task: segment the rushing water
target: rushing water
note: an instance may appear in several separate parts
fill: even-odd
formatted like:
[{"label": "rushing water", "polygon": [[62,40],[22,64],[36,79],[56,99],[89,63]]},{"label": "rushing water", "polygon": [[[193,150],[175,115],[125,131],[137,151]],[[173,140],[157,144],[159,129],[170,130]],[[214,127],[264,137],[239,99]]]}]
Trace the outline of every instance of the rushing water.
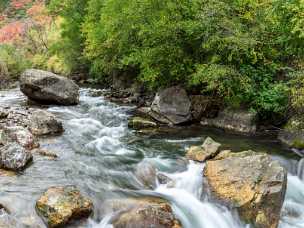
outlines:
[{"label": "rushing water", "polygon": [[[139,135],[127,128],[127,120],[133,107],[116,105],[100,97],[91,96],[95,91],[91,89],[81,89],[80,105],[69,107],[52,106],[47,108],[64,122],[65,133],[61,136],[42,139],[41,146],[55,153],[60,157],[56,160],[51,160],[45,157],[35,155],[33,164],[20,175],[13,177],[0,177],[0,202],[7,206],[17,220],[22,224],[28,224],[28,227],[45,227],[35,211],[35,202],[48,187],[73,184],[94,201],[95,209],[93,217],[76,224],[72,224],[71,227],[103,228],[109,228],[112,214],[104,204],[106,200],[117,198],[123,198],[136,195],[155,195],[163,197],[170,202],[175,213],[185,228],[244,228],[249,226],[240,221],[236,212],[210,201],[204,194],[202,173],[203,165],[191,162],[187,165],[184,159],[185,151],[189,146],[199,144],[207,135],[222,143],[224,147],[237,151],[250,149],[270,153],[272,157],[280,162],[289,171],[287,192],[281,219],[280,228],[304,227],[304,161],[283,148],[275,141],[262,138],[250,138],[224,134],[220,131],[195,127],[184,128],[170,131],[160,135],[149,136]],[[137,166],[141,161],[149,162],[156,166],[159,171],[164,173],[176,182],[174,188],[159,184],[154,190],[146,190],[134,175]],[[26,99],[17,89],[8,91],[0,91],[0,106],[21,106],[26,104]]]}]

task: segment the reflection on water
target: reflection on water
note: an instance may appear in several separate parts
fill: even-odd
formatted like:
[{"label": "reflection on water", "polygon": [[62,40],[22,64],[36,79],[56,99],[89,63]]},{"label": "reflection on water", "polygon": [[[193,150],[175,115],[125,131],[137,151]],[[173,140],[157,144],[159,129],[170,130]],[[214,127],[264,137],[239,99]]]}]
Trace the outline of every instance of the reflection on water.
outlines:
[{"label": "reflection on water", "polygon": [[[15,217],[24,223],[37,225],[34,227],[46,227],[35,213],[35,201],[48,187],[60,185],[74,184],[94,201],[95,211],[93,218],[89,221],[70,227],[112,227],[108,224],[111,217],[103,207],[103,202],[108,199],[119,197],[128,197],[130,191],[145,194],[155,194],[160,195],[170,201],[175,212],[185,227],[204,228],[235,228],[246,226],[238,218],[237,214],[222,206],[201,199],[202,185],[202,164],[190,163],[187,168],[184,161],[185,149],[192,145],[200,144],[205,136],[210,136],[223,144],[227,148],[231,148],[235,151],[252,149],[263,152],[268,152],[289,170],[288,187],[280,228],[295,227],[303,227],[304,217],[304,183],[296,176],[298,172],[302,179],[302,168],[297,168],[298,158],[286,151],[276,142],[261,138],[250,138],[224,134],[220,131],[195,127],[178,129],[159,135],[149,137],[138,135],[127,128],[127,120],[133,107],[116,105],[105,100],[101,97],[92,97],[92,89],[81,89],[80,104],[72,107],[63,107],[53,106],[48,109],[64,122],[65,133],[60,137],[42,139],[41,146],[58,154],[59,158],[55,161],[35,155],[33,164],[20,175],[13,177],[0,177],[0,202],[7,206]],[[144,191],[136,178],[134,174],[137,165],[144,160],[156,166],[159,171],[167,173],[169,177],[175,181],[175,188],[169,188],[164,185],[160,185],[153,191]],[[24,105],[27,101],[18,90],[0,91],[0,105]]]}]

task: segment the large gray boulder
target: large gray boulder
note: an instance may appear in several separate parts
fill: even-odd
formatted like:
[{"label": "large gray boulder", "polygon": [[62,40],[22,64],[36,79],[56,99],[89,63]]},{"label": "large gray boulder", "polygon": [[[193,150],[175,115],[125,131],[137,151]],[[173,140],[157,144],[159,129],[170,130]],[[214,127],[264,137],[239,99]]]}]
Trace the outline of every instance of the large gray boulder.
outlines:
[{"label": "large gray boulder", "polygon": [[242,219],[253,224],[257,228],[277,228],[279,223],[281,210],[285,195],[287,182],[287,172],[277,161],[273,161],[268,154],[260,154],[253,151],[247,151],[239,153],[226,153],[215,158],[216,160],[207,161],[204,171],[204,175],[207,180],[211,195],[216,199],[223,203],[227,204],[231,207],[237,209]]},{"label": "large gray boulder", "polygon": [[39,136],[46,135],[50,135],[62,133],[64,131],[63,127],[62,122],[56,119],[56,116],[49,112],[44,110],[35,110],[31,115],[29,119],[29,128],[32,133],[33,134]]},{"label": "large gray boulder", "polygon": [[33,69],[29,69],[22,74],[20,78],[20,88],[23,93],[29,98],[36,101],[43,103],[53,104],[68,105],[74,105],[79,103],[79,87],[72,81],[67,78],[57,75],[53,73],[40,70]]},{"label": "large gray boulder", "polygon": [[230,131],[232,131],[243,134],[252,134],[256,133],[256,113],[251,112],[246,110],[236,109],[232,109],[226,108],[218,113],[218,116],[215,118],[202,118],[201,123],[202,125],[207,126],[219,128]]},{"label": "large gray boulder", "polygon": [[28,163],[32,160],[32,154],[28,150],[16,143],[12,143],[6,145],[2,147],[0,147],[0,165],[2,168],[15,171],[24,169]]},{"label": "large gray boulder", "polygon": [[162,123],[176,125],[181,124],[187,122],[191,120],[191,103],[186,91],[182,88],[178,86],[174,86],[176,87],[171,87],[161,91],[161,92],[157,93],[151,106],[151,112],[148,113],[152,116],[151,117]]}]

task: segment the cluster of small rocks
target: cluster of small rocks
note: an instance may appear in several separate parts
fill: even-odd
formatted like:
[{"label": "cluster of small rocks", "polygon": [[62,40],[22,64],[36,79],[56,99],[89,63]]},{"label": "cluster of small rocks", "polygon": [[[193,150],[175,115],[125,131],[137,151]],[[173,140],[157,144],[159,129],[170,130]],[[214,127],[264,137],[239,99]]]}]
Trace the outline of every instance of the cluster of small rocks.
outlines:
[{"label": "cluster of small rocks", "polygon": [[[11,176],[16,172],[26,169],[33,159],[33,155],[38,154],[54,158],[58,155],[40,148],[39,141],[39,137],[44,136],[48,136],[60,134],[64,131],[62,122],[57,119],[55,115],[46,110],[42,109],[43,106],[39,107],[39,103],[48,104],[70,105],[79,103],[79,88],[75,83],[68,79],[48,72],[32,69],[24,72],[20,79],[21,91],[31,100],[36,102],[37,108],[25,107],[21,106],[15,107],[0,107],[0,175]],[[91,200],[81,194],[79,190],[74,186],[60,186],[50,188],[37,200],[36,205],[37,212],[41,215],[48,227],[61,227],[73,220],[89,216],[93,210],[93,204]],[[0,227],[10,228],[23,227],[4,207],[0,205]]]}]

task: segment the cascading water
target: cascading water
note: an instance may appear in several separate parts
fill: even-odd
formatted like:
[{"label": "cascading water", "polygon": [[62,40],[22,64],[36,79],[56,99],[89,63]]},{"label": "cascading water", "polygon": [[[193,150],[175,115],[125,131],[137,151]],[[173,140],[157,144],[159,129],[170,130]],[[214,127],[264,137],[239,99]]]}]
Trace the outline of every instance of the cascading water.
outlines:
[{"label": "cascading water", "polygon": [[[81,89],[80,105],[69,107],[63,107],[53,106],[48,109],[64,122],[65,133],[61,136],[41,140],[41,146],[57,153],[59,157],[56,161],[36,156],[33,163],[22,175],[15,177],[0,177],[0,202],[6,205],[10,205],[11,214],[23,223],[35,224],[35,227],[46,227],[37,215],[34,208],[35,201],[45,189],[51,186],[74,184],[94,201],[95,209],[94,217],[88,221],[81,224],[73,224],[73,227],[110,228],[112,215],[103,206],[104,201],[118,197],[129,197],[129,192],[161,196],[170,202],[175,213],[185,228],[242,228],[247,226],[239,220],[237,213],[213,202],[206,198],[201,198],[202,193],[207,190],[203,189],[202,178],[203,165],[191,162],[187,166],[184,160],[184,154],[187,147],[201,142],[202,137],[209,135],[233,150],[242,150],[251,149],[263,152],[267,151],[273,153],[273,157],[289,170],[287,192],[282,213],[280,228],[304,228],[304,202],[303,161],[297,162],[296,157],[286,157],[287,151],[282,152],[282,148],[274,143],[227,135],[217,132],[199,130],[195,131],[184,129],[175,133],[152,137],[148,137],[136,134],[127,127],[128,113],[134,108],[129,106],[120,106],[107,101],[101,97],[93,97],[94,89]],[[142,161],[146,161],[157,167],[158,171],[166,174],[174,183],[168,185],[160,184],[152,191],[145,191],[134,174],[137,165]],[[17,89],[8,91],[0,91],[0,105],[13,106],[22,106],[26,103],[23,95]]]}]

